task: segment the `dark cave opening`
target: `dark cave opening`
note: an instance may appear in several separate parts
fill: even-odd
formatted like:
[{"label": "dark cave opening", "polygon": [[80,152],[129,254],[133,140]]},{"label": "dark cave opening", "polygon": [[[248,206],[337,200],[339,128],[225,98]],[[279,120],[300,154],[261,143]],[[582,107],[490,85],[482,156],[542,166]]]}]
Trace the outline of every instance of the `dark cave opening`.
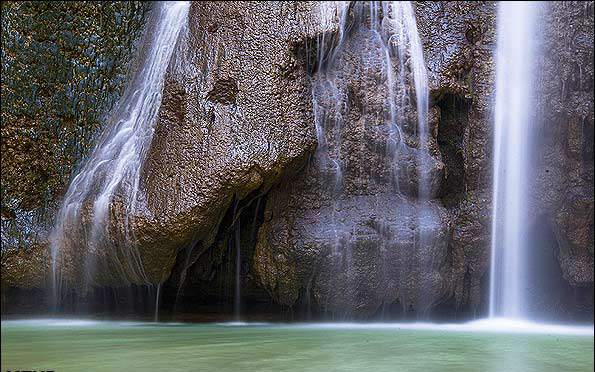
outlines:
[{"label": "dark cave opening", "polygon": [[454,206],[463,198],[466,191],[466,177],[464,151],[464,137],[468,122],[471,109],[471,103],[466,99],[454,94],[447,94],[437,102],[441,114],[438,129],[437,141],[442,156],[442,160],[445,166],[444,173],[438,197],[442,200],[443,204],[448,208]]},{"label": "dark cave opening", "polygon": [[[172,274],[164,286],[161,310],[165,316],[182,320],[234,320],[236,275],[236,254],[239,247],[241,260],[240,269],[240,319],[245,320],[249,319],[268,320],[277,319],[283,312],[280,306],[275,304],[260,284],[254,272],[252,260],[257,240],[258,230],[263,221],[266,196],[258,189],[241,200],[233,200],[221,221],[213,244],[204,248],[201,241],[179,253]],[[181,276],[185,270],[185,278]]]}]

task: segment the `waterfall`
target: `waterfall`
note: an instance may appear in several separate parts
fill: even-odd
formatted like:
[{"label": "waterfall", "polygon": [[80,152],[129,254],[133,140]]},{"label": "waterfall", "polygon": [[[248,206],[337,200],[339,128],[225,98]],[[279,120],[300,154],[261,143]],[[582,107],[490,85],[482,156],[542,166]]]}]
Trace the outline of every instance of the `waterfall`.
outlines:
[{"label": "waterfall", "polygon": [[500,2],[498,6],[496,99],[495,112],[493,177],[493,206],[491,252],[490,317],[526,318],[526,284],[523,276],[529,269],[525,245],[528,190],[527,174],[530,169],[528,161],[531,131],[530,117],[532,106],[531,102],[533,81],[531,64],[534,58],[534,28],[538,3],[526,2]]},{"label": "waterfall", "polygon": [[[394,1],[392,4],[392,20],[395,24],[396,32],[391,37],[397,37],[397,43],[400,47],[396,51],[399,57],[400,65],[400,72],[405,70],[404,64],[406,57],[405,53],[406,47],[410,55],[410,66],[413,73],[417,110],[418,125],[419,149],[426,153],[428,152],[428,146],[429,130],[428,125],[429,93],[427,71],[424,60],[423,51],[423,47],[418,33],[416,20],[414,11],[410,2],[402,1]],[[419,167],[418,196],[420,200],[428,200],[430,196],[428,166],[426,156],[420,156],[418,167]],[[404,90],[405,85],[401,76],[400,85]]]},{"label": "waterfall", "polygon": [[154,319],[154,322],[158,322],[159,318],[159,310],[160,298],[160,294],[162,283],[158,283],[157,285],[155,299]]},{"label": "waterfall", "polygon": [[[318,142],[316,157],[317,163],[325,179],[332,203],[330,220],[320,221],[325,225],[323,229],[334,236],[330,254],[335,263],[336,272],[332,274],[338,282],[347,276],[356,254],[353,250],[352,234],[345,220],[343,203],[354,195],[353,185],[361,175],[353,176],[356,171],[350,162],[354,154],[343,154],[344,135],[353,137],[353,132],[374,130],[378,132],[386,130],[386,134],[378,135],[386,141],[385,163],[390,176],[379,180],[367,180],[361,183],[389,183],[396,194],[417,194],[420,236],[416,244],[418,250],[424,243],[424,222],[428,213],[423,204],[431,199],[430,180],[429,128],[428,121],[429,99],[428,78],[413,5],[409,1],[373,2],[345,2],[325,3],[321,5],[323,30],[317,41],[317,69],[312,81],[313,108]],[[364,129],[354,127],[359,124],[349,121],[351,96],[379,95],[383,100],[383,106],[373,123],[363,123]],[[354,94],[348,82],[369,78],[348,75],[349,68],[364,74],[369,70],[379,69],[381,78],[369,76],[370,80],[377,79],[382,80],[379,91],[362,91]],[[409,110],[416,110],[417,124],[412,131],[403,129]],[[412,177],[417,180],[417,190],[401,190],[401,181]],[[354,37],[370,45],[353,47]],[[338,25],[337,31],[333,34],[329,21],[334,19]],[[363,68],[353,66],[358,58],[367,62]],[[335,296],[348,297],[353,294],[341,293]],[[390,205],[391,209],[396,211],[400,205]],[[351,309],[342,308],[345,317]],[[404,168],[410,174],[400,174]],[[361,112],[367,112],[368,107],[364,107]],[[416,168],[418,172],[412,172],[410,168]]]},{"label": "waterfall", "polygon": [[[416,247],[419,251],[427,244],[428,234],[427,230],[428,222],[432,220],[431,212],[425,203],[431,199],[429,164],[429,127],[428,123],[429,97],[428,77],[423,54],[423,47],[418,33],[416,20],[414,11],[410,2],[396,1],[392,2],[393,14],[392,18],[395,23],[396,32],[392,37],[396,36],[399,47],[396,52],[399,57],[399,69],[401,73],[400,84],[401,90],[406,88],[403,77],[405,69],[404,63],[407,57],[409,58],[415,90],[417,117],[417,129],[419,154],[417,159],[418,179],[417,192],[420,203],[417,212],[417,221],[419,232]],[[422,307],[425,300],[422,288],[418,298],[418,306]],[[404,91],[401,96],[406,96]],[[397,155],[394,161],[398,161]],[[409,55],[404,54],[407,50]]]},{"label": "waterfall", "polygon": [[[113,260],[123,275],[135,277],[137,281],[148,284],[138,252],[129,245],[129,235],[128,216],[141,210],[147,211],[140,185],[140,172],[153,136],[158,112],[161,102],[165,75],[181,29],[185,26],[190,2],[162,2],[154,5],[141,48],[138,66],[122,97],[112,112],[106,127],[93,151],[72,180],[63,201],[51,238],[51,246],[55,302],[59,304],[61,293],[61,267],[63,250],[85,248],[85,288],[91,284],[94,271],[94,256],[100,252],[105,255],[115,255],[118,259]],[[126,217],[123,247],[107,244],[110,224],[110,207],[116,196],[121,199]],[[116,253],[108,251],[118,249]]]},{"label": "waterfall", "polygon": [[237,221],[235,227],[234,239],[235,245],[235,251],[236,255],[235,260],[235,282],[234,307],[234,311],[235,321],[240,321],[241,315],[241,277],[242,271],[241,254],[241,250],[240,223],[241,222]]}]

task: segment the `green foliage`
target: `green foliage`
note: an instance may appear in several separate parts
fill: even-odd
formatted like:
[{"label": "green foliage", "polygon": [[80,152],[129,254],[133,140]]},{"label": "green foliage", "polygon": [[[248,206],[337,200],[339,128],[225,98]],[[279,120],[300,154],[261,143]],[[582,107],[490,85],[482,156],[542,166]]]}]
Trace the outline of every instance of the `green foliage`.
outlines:
[{"label": "green foliage", "polygon": [[1,184],[2,188],[2,230],[4,234],[8,225],[17,218],[18,214],[32,211],[43,212],[62,197],[75,166],[91,149],[108,111],[122,91],[131,60],[134,55],[149,4],[145,2],[85,2],[53,1],[41,2],[28,1],[24,2],[2,2],[2,112],[1,142],[2,162]]}]

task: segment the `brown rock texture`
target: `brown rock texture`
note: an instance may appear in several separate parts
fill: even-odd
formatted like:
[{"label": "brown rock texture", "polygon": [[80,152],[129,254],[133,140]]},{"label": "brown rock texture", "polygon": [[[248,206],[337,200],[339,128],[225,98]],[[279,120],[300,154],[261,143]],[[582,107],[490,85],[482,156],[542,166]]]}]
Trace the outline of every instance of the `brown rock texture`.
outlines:
[{"label": "brown rock texture", "polygon": [[[241,252],[240,270],[243,301],[275,302],[290,310],[303,308],[336,318],[367,318],[384,316],[430,316],[440,313],[469,316],[485,309],[490,255],[492,139],[496,2],[413,2],[429,76],[431,133],[428,152],[419,151],[414,95],[409,94],[402,117],[404,151],[398,163],[388,154],[387,72],[379,62],[379,40],[354,21],[356,5],[350,6],[347,22],[351,25],[337,56],[336,72],[344,95],[336,99],[319,82],[324,78],[316,43],[323,35],[327,40],[339,37],[339,17],[323,18],[322,8],[333,5],[314,2],[194,2],[190,9],[188,28],[180,38],[168,70],[157,124],[140,180],[144,208],[127,217],[135,236],[128,243],[138,250],[149,283],[164,283],[164,296],[192,307],[201,302],[233,298],[236,250]],[[566,303],[593,309],[593,2],[554,2],[547,7],[541,43],[538,115],[540,134],[535,144],[534,197],[529,202],[534,213],[528,222],[555,244],[536,244],[540,255],[555,257],[554,266]],[[47,283],[48,259],[37,250],[25,253],[18,250],[2,256],[2,283],[17,287],[43,286]],[[315,111],[333,106],[341,102],[342,127],[322,127],[323,143],[317,140]],[[100,261],[96,284],[114,286],[140,283],[132,275],[114,276],[108,258]],[[124,236],[124,208],[116,196],[110,213],[114,240]],[[427,159],[431,190],[430,201],[418,197],[419,158]],[[335,166],[319,156],[324,145],[341,164],[340,191]],[[396,173],[400,188],[391,180]]]},{"label": "brown rock texture", "polygon": [[[346,108],[339,143],[333,136],[332,129],[326,130],[326,145],[341,154],[343,190],[338,197],[334,194],[332,169],[317,156],[303,173],[281,184],[270,193],[255,253],[254,263],[263,283],[275,299],[291,307],[304,295],[320,308],[340,317],[368,317],[395,303],[406,313],[427,313],[434,307],[453,298],[455,307],[479,304],[479,282],[486,271],[489,252],[489,197],[490,179],[487,173],[491,166],[488,147],[490,131],[488,104],[491,92],[492,66],[490,60],[494,29],[494,3],[417,3],[416,7],[419,29],[430,74],[431,101],[430,112],[430,162],[435,170],[430,173],[433,195],[432,200],[424,201],[417,198],[418,166],[420,151],[417,144],[415,106],[405,106],[406,117],[401,118],[406,142],[405,155],[397,163],[387,154],[385,145],[388,131],[386,73],[378,63],[380,45],[372,32],[353,26],[338,57],[340,84],[345,84],[348,95],[342,103]],[[397,169],[400,187],[397,191],[389,180],[391,169]],[[313,92],[323,106],[330,106],[325,92]],[[418,220],[420,213],[424,216],[422,225]]]},{"label": "brown rock texture", "polygon": [[315,4],[265,3],[194,3],[190,9],[188,33],[179,41],[180,46],[170,65],[164,90],[164,96],[154,137],[142,174],[142,187],[146,192],[147,216],[140,217],[135,229],[146,272],[153,282],[163,281],[168,277],[178,250],[189,245],[203,247],[196,249],[205,250],[212,245],[225,213],[234,201],[241,201],[251,193],[264,194],[283,176],[296,171],[316,146],[305,57],[295,54],[295,45],[313,33],[311,24],[315,24]]},{"label": "brown rock texture", "polygon": [[593,130],[594,126],[593,65],[593,2],[577,3],[554,2],[547,7],[539,67],[542,72],[539,83],[538,114],[537,120],[541,124],[540,135],[536,142],[536,155],[535,184],[537,197],[534,201],[536,213],[553,226],[559,248],[558,256],[565,279],[574,286],[593,285],[593,256],[594,234],[593,210],[594,206],[593,189]]},{"label": "brown rock texture", "polygon": [[532,213],[527,223],[537,235],[550,237],[550,239],[533,244],[531,253],[535,259],[535,270],[539,272],[540,260],[549,264],[549,273],[542,267],[540,277],[556,281],[547,289],[536,286],[542,292],[556,293],[555,303],[550,306],[553,313],[573,314],[593,319],[593,302],[594,190],[594,175],[593,146],[594,130],[593,43],[594,11],[593,2],[552,2],[543,5],[544,22],[540,26],[539,54],[536,62],[536,113],[534,119],[537,133],[532,147],[534,168],[529,176],[532,189],[529,209]]}]

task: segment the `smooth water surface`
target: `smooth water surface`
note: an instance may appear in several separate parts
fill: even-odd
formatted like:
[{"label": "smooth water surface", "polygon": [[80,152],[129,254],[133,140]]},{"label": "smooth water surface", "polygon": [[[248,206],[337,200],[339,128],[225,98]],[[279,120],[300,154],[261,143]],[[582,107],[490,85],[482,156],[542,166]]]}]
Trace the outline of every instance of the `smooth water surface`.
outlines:
[{"label": "smooth water surface", "polygon": [[2,371],[20,369],[65,371],[98,370],[132,370],[279,371],[537,371],[593,371],[593,336],[542,334],[498,333],[483,331],[424,329],[414,329],[397,325],[352,325],[330,324],[284,325],[262,324],[236,326],[221,324],[176,324],[73,321],[2,321]]}]

